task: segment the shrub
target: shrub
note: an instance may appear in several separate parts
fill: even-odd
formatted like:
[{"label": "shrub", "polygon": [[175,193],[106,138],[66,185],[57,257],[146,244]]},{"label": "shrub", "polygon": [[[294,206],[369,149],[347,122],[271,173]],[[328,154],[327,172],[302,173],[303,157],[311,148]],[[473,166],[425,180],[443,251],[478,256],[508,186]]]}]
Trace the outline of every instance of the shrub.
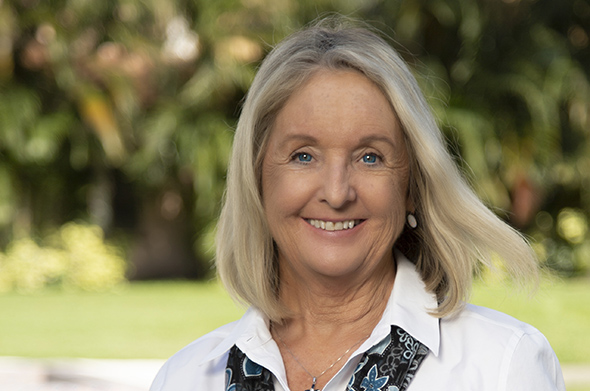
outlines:
[{"label": "shrub", "polygon": [[0,253],[0,292],[14,291],[23,292],[33,292],[48,286],[57,286],[85,290],[104,290],[111,289],[125,281],[126,263],[119,249],[105,242],[102,229],[98,226],[73,223],[68,223],[60,228],[57,232],[47,238],[44,245],[40,245],[32,239],[28,237],[16,240],[8,245],[5,253]]}]

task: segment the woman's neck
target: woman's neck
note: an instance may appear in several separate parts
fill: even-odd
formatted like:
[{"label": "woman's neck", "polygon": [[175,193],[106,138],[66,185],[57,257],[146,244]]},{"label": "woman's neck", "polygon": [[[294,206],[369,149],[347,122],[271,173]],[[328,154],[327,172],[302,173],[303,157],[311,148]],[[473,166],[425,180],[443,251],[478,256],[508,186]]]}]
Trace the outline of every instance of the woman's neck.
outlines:
[{"label": "woman's neck", "polygon": [[382,316],[387,304],[395,278],[395,263],[392,258],[390,262],[382,262],[383,266],[363,276],[361,272],[349,278],[333,278],[305,276],[286,270],[281,270],[280,297],[283,303],[291,312],[292,316],[280,323],[272,323],[271,332],[280,349],[285,367],[288,382],[291,389],[307,389],[316,376],[319,390],[339,371],[355,349],[370,335]]},{"label": "woman's neck", "polygon": [[391,262],[386,262],[367,275],[360,274],[352,277],[332,278],[319,276],[315,278],[303,277],[289,270],[282,270],[280,296],[283,303],[293,315],[286,322],[291,330],[297,330],[300,337],[306,334],[324,335],[333,337],[340,334],[344,334],[371,331],[380,319],[388,301],[395,277],[395,260]]}]

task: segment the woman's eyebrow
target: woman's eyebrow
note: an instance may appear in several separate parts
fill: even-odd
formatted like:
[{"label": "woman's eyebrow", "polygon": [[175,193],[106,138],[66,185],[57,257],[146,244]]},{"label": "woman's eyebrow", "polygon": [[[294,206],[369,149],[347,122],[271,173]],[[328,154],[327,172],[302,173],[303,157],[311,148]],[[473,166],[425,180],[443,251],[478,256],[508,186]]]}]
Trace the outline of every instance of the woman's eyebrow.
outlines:
[{"label": "woman's eyebrow", "polygon": [[296,134],[290,134],[283,138],[279,144],[280,148],[285,146],[286,145],[295,141],[298,142],[302,142],[308,144],[315,144],[317,143],[317,139],[311,135],[295,133]]},{"label": "woman's eyebrow", "polygon": [[397,144],[395,141],[394,137],[392,137],[381,135],[370,135],[364,137],[360,139],[360,143],[363,144],[369,144],[373,142],[384,142],[392,146],[393,147]]}]

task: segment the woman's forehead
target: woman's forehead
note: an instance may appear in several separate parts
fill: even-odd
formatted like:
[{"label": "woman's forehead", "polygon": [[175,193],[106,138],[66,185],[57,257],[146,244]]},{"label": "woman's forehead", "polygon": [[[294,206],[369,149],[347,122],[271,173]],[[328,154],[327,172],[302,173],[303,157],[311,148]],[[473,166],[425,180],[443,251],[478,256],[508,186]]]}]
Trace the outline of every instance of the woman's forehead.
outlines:
[{"label": "woman's forehead", "polygon": [[[365,129],[379,130],[384,129],[389,131],[394,139],[399,136],[399,121],[389,101],[378,86],[359,72],[352,70],[321,70],[315,73],[292,94],[278,113],[273,125],[274,131],[280,130],[287,137],[312,137],[318,128],[331,130],[336,138],[342,131],[352,128],[356,130]],[[368,136],[365,134],[358,137]]]}]

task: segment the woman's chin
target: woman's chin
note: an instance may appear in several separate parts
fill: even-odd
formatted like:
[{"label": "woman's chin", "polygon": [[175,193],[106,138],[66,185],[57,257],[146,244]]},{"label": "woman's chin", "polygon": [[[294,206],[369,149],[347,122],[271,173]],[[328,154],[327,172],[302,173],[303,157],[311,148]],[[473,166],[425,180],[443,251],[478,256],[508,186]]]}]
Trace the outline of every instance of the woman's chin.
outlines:
[{"label": "woman's chin", "polygon": [[[368,272],[376,267],[378,261],[369,261],[364,258],[360,257],[360,259],[351,259],[350,256],[334,257],[334,253],[329,257],[324,257],[316,262],[308,262],[308,269],[321,280],[332,279],[336,281],[340,281],[353,280]],[[371,263],[373,267],[369,267]]]}]

